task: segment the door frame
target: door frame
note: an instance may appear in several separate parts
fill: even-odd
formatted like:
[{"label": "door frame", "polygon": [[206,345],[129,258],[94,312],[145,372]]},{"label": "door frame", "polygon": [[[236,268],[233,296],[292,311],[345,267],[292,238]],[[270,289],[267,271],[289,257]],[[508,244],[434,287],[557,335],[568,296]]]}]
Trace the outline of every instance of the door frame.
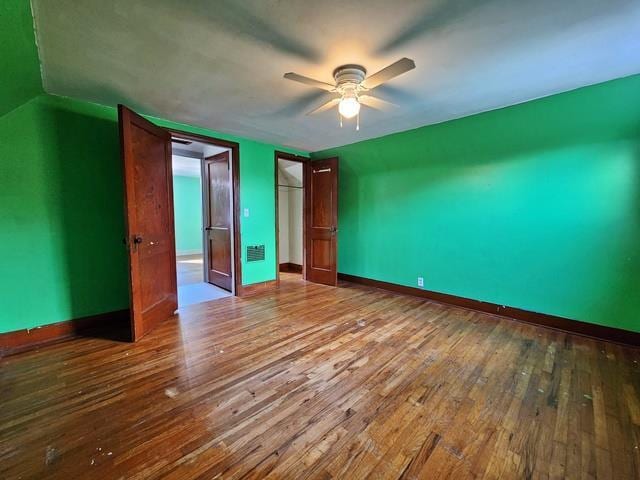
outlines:
[{"label": "door frame", "polygon": [[278,160],[281,159],[301,163],[303,175],[302,181],[303,189],[302,188],[303,196],[303,217],[302,221],[303,233],[303,254],[302,277],[306,280],[306,220],[308,213],[307,209],[306,184],[307,171],[310,160],[309,158],[276,150],[274,153],[274,179],[275,201],[275,221],[276,243],[276,284],[278,287],[280,283],[279,256],[279,202],[278,179]]},{"label": "door frame", "polygon": [[239,143],[221,139],[205,135],[169,128],[167,128],[172,138],[195,141],[206,143],[219,147],[230,149],[231,153],[232,197],[231,199],[233,216],[233,238],[232,242],[233,256],[233,296],[240,296],[242,292],[242,268],[241,261],[240,204],[240,147]]}]

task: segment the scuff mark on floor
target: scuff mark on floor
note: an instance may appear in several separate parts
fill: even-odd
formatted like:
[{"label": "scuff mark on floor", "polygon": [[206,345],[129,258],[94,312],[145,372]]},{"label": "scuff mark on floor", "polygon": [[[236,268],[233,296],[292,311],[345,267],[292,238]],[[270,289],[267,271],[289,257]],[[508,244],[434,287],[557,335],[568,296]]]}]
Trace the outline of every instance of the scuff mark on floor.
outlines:
[{"label": "scuff mark on floor", "polygon": [[179,393],[177,389],[173,387],[165,389],[165,395],[170,398],[175,398],[178,394]]},{"label": "scuff mark on floor", "polygon": [[54,463],[60,458],[60,454],[56,448],[52,446],[47,446],[45,452],[45,463],[46,465],[50,465]]}]

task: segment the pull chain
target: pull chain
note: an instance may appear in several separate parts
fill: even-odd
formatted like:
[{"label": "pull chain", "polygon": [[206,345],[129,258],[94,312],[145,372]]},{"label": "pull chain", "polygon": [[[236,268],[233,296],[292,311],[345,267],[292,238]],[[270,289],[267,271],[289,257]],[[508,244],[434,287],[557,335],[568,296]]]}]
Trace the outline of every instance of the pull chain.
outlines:
[{"label": "pull chain", "polygon": [[339,112],[340,128],[344,127],[343,126],[343,118],[341,114]]},{"label": "pull chain", "polygon": [[359,114],[358,112],[357,117],[356,130],[359,131]]}]

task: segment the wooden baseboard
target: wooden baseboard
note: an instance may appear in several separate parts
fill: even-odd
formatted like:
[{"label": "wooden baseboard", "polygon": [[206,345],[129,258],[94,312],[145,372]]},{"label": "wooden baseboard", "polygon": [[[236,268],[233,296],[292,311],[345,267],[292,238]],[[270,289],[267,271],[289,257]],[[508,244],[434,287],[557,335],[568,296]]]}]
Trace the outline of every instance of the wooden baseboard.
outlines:
[{"label": "wooden baseboard", "polygon": [[277,288],[277,280],[272,280],[270,281],[263,282],[247,285],[242,285],[239,289],[238,296],[243,297],[249,296],[275,289]]},{"label": "wooden baseboard", "polygon": [[279,266],[279,271],[285,273],[302,273],[302,265],[297,264],[288,262],[289,263],[281,263]]},{"label": "wooden baseboard", "polygon": [[562,317],[515,308],[427,290],[346,274],[340,272],[338,276],[341,280],[373,287],[397,293],[420,297],[441,303],[478,311],[561,331],[597,339],[636,347],[640,346],[640,333],[570,319]]},{"label": "wooden baseboard", "polygon": [[41,326],[30,329],[26,329],[0,334],[0,357],[27,351],[48,344],[83,335],[90,332],[106,329],[129,328],[129,309],[104,313]]}]

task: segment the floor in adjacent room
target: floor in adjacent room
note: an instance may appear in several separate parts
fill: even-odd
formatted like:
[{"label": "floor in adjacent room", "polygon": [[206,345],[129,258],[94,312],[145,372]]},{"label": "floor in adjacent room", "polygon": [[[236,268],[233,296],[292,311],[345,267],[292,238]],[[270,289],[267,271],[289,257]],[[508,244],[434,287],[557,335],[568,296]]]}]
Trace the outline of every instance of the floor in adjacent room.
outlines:
[{"label": "floor in adjacent room", "polygon": [[336,288],[306,283],[296,275],[281,274],[281,289],[245,298],[231,297],[187,307],[135,345],[86,337],[1,359],[0,478],[140,478],[318,478],[355,479],[373,476],[386,479],[401,478],[597,478],[628,479],[640,477],[640,351],[410,297],[345,283]]},{"label": "floor in adjacent room", "polygon": [[179,309],[186,306],[226,297],[231,295],[231,293],[223,289],[204,281],[203,262],[203,258],[202,254],[189,255],[177,256],[178,301]]}]

